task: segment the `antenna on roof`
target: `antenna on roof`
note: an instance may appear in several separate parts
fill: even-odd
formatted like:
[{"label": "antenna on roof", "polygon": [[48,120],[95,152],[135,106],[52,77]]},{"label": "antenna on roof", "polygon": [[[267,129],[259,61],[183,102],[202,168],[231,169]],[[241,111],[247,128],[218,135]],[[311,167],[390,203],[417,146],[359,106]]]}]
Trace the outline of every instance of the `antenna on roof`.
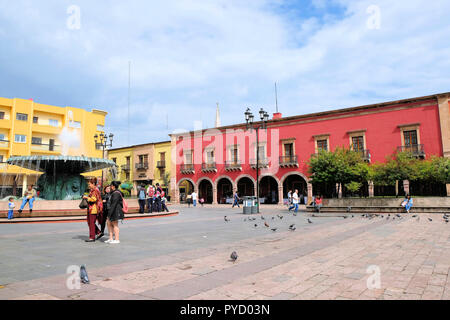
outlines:
[{"label": "antenna on roof", "polygon": [[278,108],[277,93],[277,84],[275,81],[275,92],[276,106],[276,113],[278,113]]}]

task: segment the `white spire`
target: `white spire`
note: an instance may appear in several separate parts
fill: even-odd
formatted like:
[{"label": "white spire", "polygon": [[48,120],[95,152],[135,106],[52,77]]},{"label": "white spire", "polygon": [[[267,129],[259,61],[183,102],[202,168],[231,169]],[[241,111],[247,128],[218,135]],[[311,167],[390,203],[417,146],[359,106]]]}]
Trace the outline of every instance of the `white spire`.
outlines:
[{"label": "white spire", "polygon": [[219,104],[220,103],[217,103],[216,116],[215,126],[216,128],[221,126],[220,119]]}]

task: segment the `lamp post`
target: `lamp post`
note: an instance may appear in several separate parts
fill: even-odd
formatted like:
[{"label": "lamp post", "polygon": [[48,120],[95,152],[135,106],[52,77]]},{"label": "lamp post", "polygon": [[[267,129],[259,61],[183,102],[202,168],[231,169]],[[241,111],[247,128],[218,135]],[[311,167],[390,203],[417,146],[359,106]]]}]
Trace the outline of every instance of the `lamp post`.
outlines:
[{"label": "lamp post", "polygon": [[[109,134],[109,136],[103,133],[100,133],[100,135],[95,134],[94,137],[96,148],[96,150],[98,146],[101,146],[102,150],[102,159],[104,159],[104,152],[107,147],[112,147],[113,136],[115,136],[113,134]],[[103,185],[104,173],[102,168],[101,190],[101,194],[103,191]],[[109,142],[108,144],[108,140],[109,138]]]},{"label": "lamp post", "polygon": [[257,197],[257,213],[260,213],[259,208],[259,129],[263,129],[263,130],[267,128],[267,123],[269,118],[269,114],[261,108],[259,112],[261,123],[261,125],[254,125],[254,115],[251,113],[250,108],[247,108],[246,112],[244,113],[246,122],[246,129],[249,130],[255,129],[256,133],[257,144],[256,149],[256,183],[257,191],[256,189]]}]

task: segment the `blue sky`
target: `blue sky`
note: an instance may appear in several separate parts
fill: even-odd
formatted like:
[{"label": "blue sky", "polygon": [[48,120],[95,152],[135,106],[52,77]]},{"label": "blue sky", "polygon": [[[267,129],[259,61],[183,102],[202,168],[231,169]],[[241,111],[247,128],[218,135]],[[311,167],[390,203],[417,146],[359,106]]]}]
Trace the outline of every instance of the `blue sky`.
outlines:
[{"label": "blue sky", "polygon": [[[222,125],[241,123],[245,107],[264,108],[271,113],[275,111],[274,82],[278,83],[279,107],[284,116],[288,116],[400,99],[450,91],[450,41],[449,2],[445,0],[376,1],[334,0],[260,0],[238,1],[229,0],[207,1],[182,0],[174,1],[108,1],[64,0],[42,2],[19,0],[0,2],[0,40],[3,45],[0,51],[0,97],[32,98],[39,103],[86,108],[98,108],[108,111],[107,131],[116,135],[115,147],[169,139],[167,135],[177,129],[192,130],[195,121],[202,120],[204,128],[214,125],[216,102],[220,103]],[[127,127],[128,61],[132,62],[131,131]],[[67,9],[74,5],[80,10],[80,28],[71,28],[75,14]],[[167,130],[166,117],[170,120]]]}]

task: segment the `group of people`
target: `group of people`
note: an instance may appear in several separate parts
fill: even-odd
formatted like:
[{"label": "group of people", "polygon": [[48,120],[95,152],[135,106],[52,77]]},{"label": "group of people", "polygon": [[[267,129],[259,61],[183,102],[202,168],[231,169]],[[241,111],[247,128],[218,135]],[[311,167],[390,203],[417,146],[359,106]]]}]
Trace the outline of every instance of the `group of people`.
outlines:
[{"label": "group of people", "polygon": [[[28,185],[27,189],[24,194],[23,200],[20,208],[18,211],[19,215],[21,214],[23,210],[27,203],[28,203],[29,207],[29,211],[31,215],[33,208],[33,204],[36,198],[37,194],[36,190],[32,187],[35,187],[31,184],[32,185]],[[14,198],[10,196],[8,206],[8,219],[10,220],[14,218],[14,211],[15,205]]]},{"label": "group of people", "polygon": [[138,200],[140,208],[139,213],[144,214],[147,205],[147,212],[149,213],[165,211],[169,212],[166,204],[167,200],[165,196],[165,193],[160,186],[158,182],[156,185],[157,186],[149,185],[146,190],[145,185],[141,185],[138,192]]},{"label": "group of people", "polygon": [[[299,193],[298,189],[295,189],[295,191],[289,190],[288,195],[288,205],[289,207],[288,209],[290,212],[293,208],[295,213],[297,213],[298,212],[299,204],[304,203],[305,199],[304,195],[302,194],[299,195]],[[317,197],[313,197],[311,204],[314,207],[316,211],[320,212],[320,210],[322,206],[322,198],[319,194]]]},{"label": "group of people", "polygon": [[86,199],[88,203],[87,214],[87,221],[89,228],[89,239],[85,242],[94,242],[104,236],[105,226],[108,228],[109,238],[105,243],[112,244],[116,244],[120,243],[119,234],[120,232],[118,224],[119,220],[124,220],[123,203],[123,194],[119,188],[121,181],[113,181],[109,186],[104,186],[103,193],[102,196],[99,189],[97,186],[97,178],[93,178],[88,181],[89,194],[84,196],[83,199]]}]

